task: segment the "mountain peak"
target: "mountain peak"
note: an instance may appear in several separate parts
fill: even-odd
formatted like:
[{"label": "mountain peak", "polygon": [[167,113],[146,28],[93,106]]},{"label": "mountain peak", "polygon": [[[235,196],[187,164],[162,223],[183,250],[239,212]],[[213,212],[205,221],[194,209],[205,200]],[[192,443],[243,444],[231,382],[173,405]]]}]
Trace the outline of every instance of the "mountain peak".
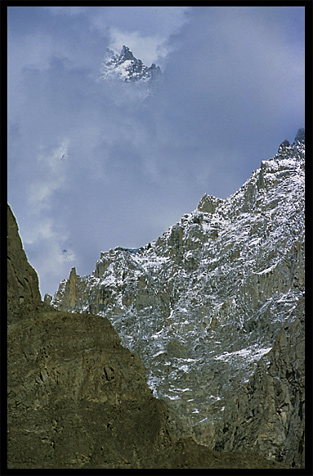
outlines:
[{"label": "mountain peak", "polygon": [[138,82],[136,81],[149,82],[157,78],[161,73],[160,67],[155,65],[154,63],[149,67],[143,64],[142,60],[136,58],[130,49],[124,44],[120,53],[121,54],[115,53],[110,49],[106,49],[106,58],[101,67],[101,79],[117,79],[126,82]]},{"label": "mountain peak", "polygon": [[299,128],[299,129],[295,137],[295,142],[297,142],[297,141],[305,143],[305,129],[303,128]]},{"label": "mountain peak", "polygon": [[124,58],[124,60],[136,60],[136,59],[133,54],[127,46],[123,45],[120,56],[120,58]]}]

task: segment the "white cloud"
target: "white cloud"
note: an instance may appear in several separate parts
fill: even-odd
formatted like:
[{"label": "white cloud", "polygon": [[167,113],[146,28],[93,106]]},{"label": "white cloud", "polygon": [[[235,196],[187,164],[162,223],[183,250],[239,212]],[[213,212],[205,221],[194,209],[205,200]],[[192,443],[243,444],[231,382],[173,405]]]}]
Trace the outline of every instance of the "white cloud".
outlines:
[{"label": "white cloud", "polygon": [[40,221],[36,223],[36,227],[32,226],[25,229],[24,236],[24,243],[27,245],[32,245],[37,242],[43,239],[44,240],[50,239],[54,237],[55,233],[53,230],[53,220],[50,218],[46,218],[42,217]]},{"label": "white cloud", "polygon": [[9,67],[9,71],[12,77],[21,75],[21,70],[26,67],[35,67],[40,70],[44,70],[49,67],[50,57],[49,52],[53,52],[55,43],[52,37],[41,32],[33,32],[35,33],[24,35],[23,42],[17,41],[11,41],[9,47],[8,55]]},{"label": "white cloud", "polygon": [[39,274],[39,281],[41,293],[44,294],[48,292],[53,294],[56,290],[60,281],[60,276],[66,277],[71,266],[78,266],[80,261],[79,258],[68,243],[69,239],[69,234],[64,225],[61,225],[56,218],[52,218],[41,214],[40,219],[35,222],[31,221],[29,225],[27,223],[23,228],[23,243],[27,251],[27,255],[32,265]]},{"label": "white cloud", "polygon": [[116,52],[120,53],[123,45],[128,46],[135,56],[143,61],[143,63],[149,66],[153,63],[158,63],[161,57],[166,55],[168,51],[164,44],[164,39],[160,36],[142,36],[138,31],[130,32],[123,31],[115,27],[110,27],[110,33],[111,39],[109,47]]},{"label": "white cloud", "polygon": [[37,178],[29,183],[28,194],[29,205],[33,212],[39,213],[52,206],[51,200],[54,192],[55,192],[64,184],[66,172],[66,164],[65,162],[68,158],[68,152],[69,140],[65,138],[58,147],[52,149],[50,153],[43,151],[38,154],[36,162],[36,165],[41,173]]},{"label": "white cloud", "polygon": [[172,34],[176,33],[188,19],[186,14],[190,9],[190,7],[137,7],[131,6],[129,7],[110,7],[86,8],[86,12],[90,15],[91,21],[95,28],[102,32],[106,27],[114,26],[123,31],[141,31],[143,36],[149,36],[160,35],[166,39]]},{"label": "white cloud", "polygon": [[[236,190],[260,164],[260,160],[269,158],[284,138],[292,139],[302,123],[303,66],[301,45],[296,42],[297,35],[282,36],[277,25],[283,22],[279,13],[268,23],[261,8],[254,16],[240,16],[237,9],[226,17],[223,9],[200,8],[194,9],[149,7],[145,8],[84,7],[80,10],[63,10],[26,16],[27,29],[20,28],[24,13],[19,10],[21,16],[15,24],[12,15],[9,44],[9,121],[14,123],[10,128],[9,159],[9,201],[16,215],[29,259],[40,274],[41,290],[53,292],[74,264],[80,274],[89,274],[101,250],[117,246],[137,247],[158,237],[184,213],[193,210],[205,192],[224,197]],[[164,81],[159,82],[150,97],[139,94],[141,84],[131,83],[110,84],[95,79],[109,41],[119,51],[124,43],[147,65],[164,61]]]}]

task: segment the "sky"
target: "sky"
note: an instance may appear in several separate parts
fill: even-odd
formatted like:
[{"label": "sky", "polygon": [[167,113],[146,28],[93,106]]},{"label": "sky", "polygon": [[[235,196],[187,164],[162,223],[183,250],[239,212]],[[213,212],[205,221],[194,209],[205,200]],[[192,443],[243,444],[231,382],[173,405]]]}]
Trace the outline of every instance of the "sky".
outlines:
[{"label": "sky", "polygon": [[[61,280],[68,277],[72,266],[82,276],[92,273],[101,252],[117,247],[138,248],[156,239],[185,214],[195,210],[204,193],[225,199],[236,191],[263,161],[273,157],[284,138],[293,141],[298,129],[304,126],[304,7],[62,7],[8,7],[8,201],[16,218],[27,257],[39,276],[41,294],[54,294]],[[119,52],[124,44],[149,67],[153,62],[162,69],[162,79],[147,87],[139,84],[99,79],[107,47]]]}]

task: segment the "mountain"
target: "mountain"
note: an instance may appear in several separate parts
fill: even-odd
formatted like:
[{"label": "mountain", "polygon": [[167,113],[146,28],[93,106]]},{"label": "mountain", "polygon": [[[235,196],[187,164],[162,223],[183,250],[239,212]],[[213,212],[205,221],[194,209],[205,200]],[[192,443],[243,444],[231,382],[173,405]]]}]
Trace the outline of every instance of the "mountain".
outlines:
[{"label": "mountain", "polygon": [[[174,469],[193,468],[283,468],[287,466],[266,460],[256,453],[214,452],[190,439],[177,439],[174,434],[166,403],[153,397],[151,389],[147,386],[144,366],[137,357],[121,345],[119,337],[108,320],[95,315],[59,312],[41,301],[36,272],[28,262],[19,236],[17,223],[9,206],[7,210],[7,395],[7,464],[1,458],[1,474],[11,474],[14,469],[100,469],[170,468]],[[5,439],[4,435],[0,442],[4,445]]]},{"label": "mountain", "polygon": [[161,74],[161,69],[153,63],[149,68],[139,59],[135,58],[133,54],[128,47],[124,45],[120,54],[117,53],[107,48],[106,59],[102,64],[101,71],[101,79],[118,79],[127,82],[149,82],[158,78]]},{"label": "mountain", "polygon": [[41,302],[37,275],[28,262],[19,237],[17,224],[9,206],[7,213],[8,259],[8,398],[7,402],[8,416],[8,469],[31,468],[84,468],[88,467],[115,468],[137,467],[143,464],[151,464],[151,456],[156,457],[160,451],[173,443],[165,403],[155,399],[146,383],[144,367],[138,358],[120,345],[120,340],[109,321],[98,316],[58,312]]},{"label": "mountain", "polygon": [[[293,144],[284,141],[273,158],[265,160],[237,192],[224,200],[205,194],[194,211],[185,215],[156,240],[138,249],[117,248],[102,253],[94,271],[89,275],[80,277],[73,267],[68,280],[61,282],[51,304],[60,310],[74,312],[90,312],[108,318],[120,336],[123,344],[142,359],[147,369],[148,383],[155,395],[167,402],[177,422],[176,435],[192,435],[197,442],[215,448],[257,449],[266,457],[297,466],[304,465],[304,332],[304,217],[305,133],[300,129]],[[248,395],[245,409],[255,425],[246,428],[248,432],[238,443],[230,426],[246,413],[239,415],[238,402],[242,395]],[[285,386],[278,400],[274,398],[265,412],[264,403],[280,382]],[[294,325],[300,329],[296,355],[288,348],[294,344]],[[253,416],[258,415],[259,427]],[[285,342],[285,347],[280,346],[281,340]]]}]

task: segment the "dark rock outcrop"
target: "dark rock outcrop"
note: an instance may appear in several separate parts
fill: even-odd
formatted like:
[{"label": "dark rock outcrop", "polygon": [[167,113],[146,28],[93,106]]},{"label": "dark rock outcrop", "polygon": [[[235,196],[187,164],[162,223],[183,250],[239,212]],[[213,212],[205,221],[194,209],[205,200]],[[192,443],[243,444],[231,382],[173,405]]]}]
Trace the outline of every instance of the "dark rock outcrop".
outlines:
[{"label": "dark rock outcrop", "polygon": [[7,469],[36,469],[141,468],[280,468],[284,466],[250,453],[219,453],[197,444],[191,439],[177,440],[173,434],[166,403],[153,397],[152,392],[147,385],[144,366],[138,358],[128,350],[121,346],[119,337],[107,319],[89,314],[79,314],[56,311],[40,300],[36,273],[27,261],[18,233],[17,224],[8,206],[8,390],[7,409],[8,413],[7,430],[8,440]]},{"label": "dark rock outcrop", "polygon": [[26,306],[30,304],[39,303],[41,300],[38,283],[38,278],[36,272],[28,262],[24,251],[22,245],[21,239],[18,233],[18,227],[14,216],[9,206],[7,206],[7,294],[8,306],[11,310],[10,319],[15,320],[14,308],[20,305]]},{"label": "dark rock outcrop", "polygon": [[140,360],[120,345],[119,338],[108,321],[97,316],[69,314],[60,312],[44,312],[32,312],[20,322],[9,328],[8,335],[9,363],[9,394],[8,403],[9,425],[8,456],[10,468],[125,468],[141,466],[170,443],[172,438],[165,403],[154,398],[145,381],[145,370]]},{"label": "dark rock outcrop", "polygon": [[299,141],[300,142],[305,143],[305,130],[304,128],[300,128],[297,133],[295,137],[295,142]]},{"label": "dark rock outcrop", "polygon": [[280,145],[278,151],[280,151],[282,149],[289,147],[290,145],[289,141],[286,138]]}]

